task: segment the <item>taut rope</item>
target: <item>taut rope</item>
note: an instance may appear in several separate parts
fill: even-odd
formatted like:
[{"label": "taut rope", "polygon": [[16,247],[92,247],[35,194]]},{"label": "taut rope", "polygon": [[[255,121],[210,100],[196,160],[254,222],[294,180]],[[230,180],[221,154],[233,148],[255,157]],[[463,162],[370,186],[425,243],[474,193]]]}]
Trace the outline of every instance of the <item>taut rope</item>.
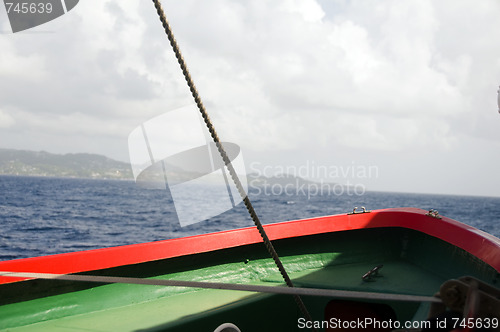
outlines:
[{"label": "taut rope", "polygon": [[227,290],[244,291],[275,294],[299,295],[310,296],[331,297],[351,299],[388,300],[406,302],[420,302],[441,303],[442,301],[436,297],[415,295],[381,293],[327,289],[274,286],[223,283],[215,282],[189,281],[165,279],[153,279],[126,277],[103,276],[87,275],[65,274],[38,273],[28,272],[16,272],[0,271],[0,276],[4,277],[33,278],[51,280],[62,280],[82,282],[133,284],[139,285],[162,286],[184,287],[210,289]]},{"label": "taut rope", "polygon": [[[288,287],[293,287],[293,284],[266,233],[251,202],[248,197],[233,167],[229,158],[222,145],[213,125],[203,104],[193,81],[187,67],[178,45],[166,17],[159,0],[153,0],[156,9],[164,29],[167,35],[188,86],[213,140],[216,145],[221,157],[225,164],[233,181],[234,182],[243,201],[264,242],[265,246],[275,262]],[[298,295],[294,295],[295,300],[305,319],[312,320],[302,300]]]}]

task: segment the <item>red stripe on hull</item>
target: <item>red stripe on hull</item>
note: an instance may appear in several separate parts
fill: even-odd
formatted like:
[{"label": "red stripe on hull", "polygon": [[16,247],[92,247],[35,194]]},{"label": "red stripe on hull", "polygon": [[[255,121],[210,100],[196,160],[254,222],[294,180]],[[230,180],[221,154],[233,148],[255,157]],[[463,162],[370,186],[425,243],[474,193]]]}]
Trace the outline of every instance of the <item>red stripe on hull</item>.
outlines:
[{"label": "red stripe on hull", "polygon": [[[400,208],[374,211],[362,214],[329,216],[272,224],[264,226],[270,239],[274,240],[326,233],[367,228],[392,227],[401,227],[416,230],[440,239],[465,250],[491,266],[500,273],[500,240],[493,236],[448,218],[437,219],[426,215],[426,211],[413,208]],[[262,242],[261,238],[257,230],[252,227],[215,233],[175,239],[139,244],[92,250],[0,262],[0,270],[5,271],[36,272],[62,274],[84,272],[169,258],[229,248]],[[0,278],[0,284],[21,280],[12,278]]]}]

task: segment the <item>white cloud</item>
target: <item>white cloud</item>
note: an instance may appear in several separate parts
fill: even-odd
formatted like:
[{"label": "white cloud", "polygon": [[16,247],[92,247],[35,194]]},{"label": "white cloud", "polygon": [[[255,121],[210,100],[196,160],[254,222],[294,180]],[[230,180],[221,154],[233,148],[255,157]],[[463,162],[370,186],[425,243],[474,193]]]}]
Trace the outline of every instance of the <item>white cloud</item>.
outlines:
[{"label": "white cloud", "polygon": [[[15,45],[10,40],[3,36],[0,40],[0,77],[4,80],[8,80],[12,85],[12,82],[22,83],[23,81],[27,81],[31,83],[38,83],[42,82],[49,77],[49,73],[46,71],[45,66],[44,58],[37,54],[24,54],[16,49]],[[20,39],[23,39],[21,35]]]},{"label": "white cloud", "polygon": [[[190,1],[164,2],[163,6],[202,98],[223,140],[232,141],[255,153],[291,153],[296,158],[302,158],[304,154],[321,156],[332,149],[388,154],[411,150],[422,152],[432,150],[451,154],[466,153],[460,147],[473,147],[472,140],[493,146],[499,142],[496,92],[500,79],[500,2],[493,0],[432,1],[428,0],[340,1],[289,0],[275,1]],[[144,121],[162,113],[193,102],[152,4],[135,0],[105,1],[81,2],[67,15],[34,29],[36,33],[0,34],[0,108],[1,138],[4,143],[24,130],[41,145],[46,137],[48,146],[70,149],[71,134],[75,146],[126,160],[126,137],[131,130]],[[119,140],[123,140],[123,149],[115,149]],[[100,136],[102,144],[94,144]]]},{"label": "white cloud", "polygon": [[286,0],[281,2],[278,6],[278,8],[284,11],[292,13],[297,14],[304,20],[307,22],[320,22],[325,15],[325,14],[321,6],[314,0]]},{"label": "white cloud", "polygon": [[5,111],[1,109],[0,110],[0,128],[8,128],[14,125],[15,124],[15,120],[14,119],[10,114]]},{"label": "white cloud", "polygon": [[[282,7],[269,7],[259,25],[246,18],[255,16],[252,12],[233,11],[239,22],[240,39],[249,40],[248,46],[230,42],[222,46],[224,57],[218,56],[218,47],[227,36],[210,35],[216,40],[212,46],[204,45],[205,49],[191,53],[195,70],[202,77],[198,80],[201,93],[209,102],[218,106],[215,111],[224,110],[224,131],[234,133],[230,136],[245,142],[251,136],[248,146],[255,149],[292,149],[311,145],[312,137],[308,139],[290,132],[308,132],[323,141],[334,141],[347,147],[366,148],[394,151],[417,147],[436,147],[448,149],[456,145],[455,131],[451,130],[449,122],[470,108],[470,98],[460,90],[470,72],[471,57],[463,56],[450,62],[442,57],[435,36],[441,25],[430,2],[391,3],[379,6],[374,9],[377,22],[340,16],[331,21],[298,19],[292,11],[283,11]],[[196,47],[194,34],[189,41],[188,49]],[[234,54],[224,54],[231,46]],[[244,31],[251,31],[252,38],[248,38]],[[272,18],[272,24],[266,24],[266,20]],[[240,109],[236,117],[230,114]],[[256,11],[261,12],[261,8],[252,8]],[[206,54],[210,55],[209,59],[203,58]]]}]

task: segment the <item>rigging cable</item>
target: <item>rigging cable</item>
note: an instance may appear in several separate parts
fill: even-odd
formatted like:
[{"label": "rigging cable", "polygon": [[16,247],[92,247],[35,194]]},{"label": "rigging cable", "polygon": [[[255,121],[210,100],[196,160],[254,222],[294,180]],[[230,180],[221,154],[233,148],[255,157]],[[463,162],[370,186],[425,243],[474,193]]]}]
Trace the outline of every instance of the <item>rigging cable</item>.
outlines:
[{"label": "rigging cable", "polygon": [[[262,238],[267,249],[278,268],[285,282],[288,287],[294,287],[292,282],[270,240],[267,235],[251,202],[243,187],[219,138],[204,106],[194,83],[192,79],[178,45],[159,0],[153,0],[156,9],[163,27],[172,47],[185,79],[202,117],[224,163],[227,168],[232,179],[235,184],[240,195],[250,215]],[[311,321],[312,319],[299,295],[294,295],[294,298],[300,310],[306,319]]]},{"label": "rigging cable", "polygon": [[306,296],[332,297],[350,299],[377,300],[409,302],[418,302],[443,303],[438,297],[402,294],[382,293],[328,289],[290,287],[243,284],[236,284],[216,282],[192,281],[165,279],[157,279],[126,277],[103,276],[93,275],[62,274],[0,271],[0,276],[5,277],[32,278],[50,280],[62,280],[84,282],[130,284],[140,285],[184,287],[225,290],[229,290],[277,294],[289,294],[294,295],[298,294]]}]

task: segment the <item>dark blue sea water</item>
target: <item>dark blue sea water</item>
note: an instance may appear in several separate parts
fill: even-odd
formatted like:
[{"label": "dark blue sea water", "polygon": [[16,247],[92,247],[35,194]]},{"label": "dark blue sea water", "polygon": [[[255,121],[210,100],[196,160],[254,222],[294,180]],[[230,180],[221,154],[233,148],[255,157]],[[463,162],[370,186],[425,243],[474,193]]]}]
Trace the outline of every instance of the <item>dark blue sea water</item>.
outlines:
[{"label": "dark blue sea water", "polygon": [[[254,225],[242,204],[216,217],[185,227],[180,227],[172,200],[167,190],[140,189],[133,181],[120,181],[0,176],[0,260],[5,260],[146,242]],[[424,209],[436,209],[443,215],[473,226],[500,238],[500,198],[369,192],[359,195],[351,193],[337,194],[327,193],[311,195],[302,191],[276,193],[250,188],[249,195],[263,224],[310,217],[349,212],[356,206],[365,206],[369,209],[397,207],[416,207]]]}]

